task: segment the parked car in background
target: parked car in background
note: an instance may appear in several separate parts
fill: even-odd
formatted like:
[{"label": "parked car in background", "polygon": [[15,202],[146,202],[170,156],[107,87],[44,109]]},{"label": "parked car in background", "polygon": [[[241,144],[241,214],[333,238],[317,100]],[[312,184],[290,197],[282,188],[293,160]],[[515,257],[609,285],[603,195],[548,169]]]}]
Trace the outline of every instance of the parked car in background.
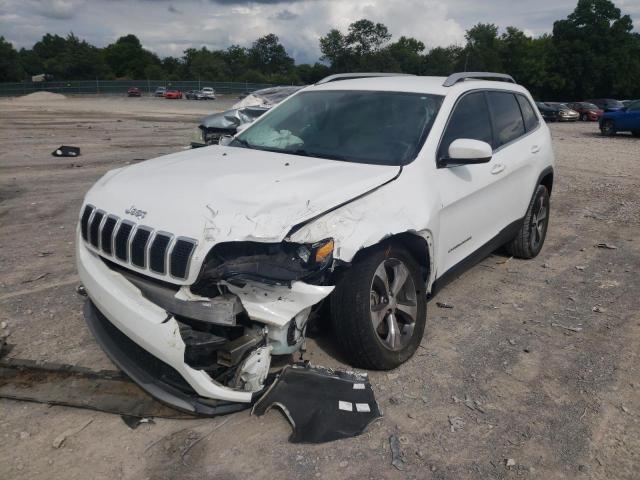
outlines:
[{"label": "parked car in background", "polygon": [[130,97],[141,97],[142,95],[142,91],[137,87],[130,87],[127,91],[127,96]]},{"label": "parked car in background", "polygon": [[204,95],[203,94],[200,90],[190,90],[185,93],[185,98],[188,100],[201,100],[205,99]]},{"label": "parked car in background", "polygon": [[271,108],[304,87],[296,86],[284,86],[258,90],[245,96],[228,110],[210,115],[203,119],[191,139],[191,147],[196,148],[219,143],[221,138],[235,135],[239,127],[251,123]]},{"label": "parked car in background", "polygon": [[535,102],[535,104],[542,116],[545,121],[550,122],[557,121],[558,119],[559,109],[552,107],[548,105],[544,102]]},{"label": "parked car in background", "polygon": [[155,96],[158,97],[164,97],[167,90],[166,87],[159,86],[161,87],[157,87],[154,93]]},{"label": "parked car in background", "polygon": [[604,112],[603,110],[596,105],[592,103],[584,102],[576,102],[567,104],[568,107],[577,112],[578,112],[580,120],[585,121],[598,121]]},{"label": "parked car in background", "polygon": [[166,99],[182,99],[183,96],[181,91],[176,89],[166,90],[165,96]]},{"label": "parked car in background", "polygon": [[625,106],[623,107],[627,107],[631,104],[635,102],[640,101],[640,99],[635,99],[637,100],[622,100],[621,103]]},{"label": "parked car in background", "polygon": [[210,87],[203,87],[200,91],[203,97],[203,99],[208,100],[215,100],[216,98],[214,89]]},{"label": "parked car in background", "polygon": [[603,114],[599,121],[599,126],[602,134],[608,136],[612,136],[625,131],[631,132],[633,136],[640,137],[640,100],[636,100],[623,109],[607,112]]},{"label": "parked car in background", "polygon": [[545,102],[545,104],[551,108],[554,108],[558,110],[558,114],[557,121],[577,121],[580,117],[578,112],[568,107],[567,104],[558,102]]},{"label": "parked car in background", "polygon": [[601,98],[599,99],[593,99],[585,100],[585,102],[592,103],[597,106],[605,112],[621,110],[625,106],[621,101],[613,99]]}]

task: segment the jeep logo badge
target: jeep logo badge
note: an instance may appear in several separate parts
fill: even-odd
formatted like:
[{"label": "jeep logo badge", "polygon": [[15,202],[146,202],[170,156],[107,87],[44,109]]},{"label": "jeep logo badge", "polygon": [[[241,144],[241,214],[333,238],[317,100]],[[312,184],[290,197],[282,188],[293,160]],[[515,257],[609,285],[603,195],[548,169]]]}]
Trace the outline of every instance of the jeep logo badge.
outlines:
[{"label": "jeep logo badge", "polygon": [[136,208],[136,207],[132,205],[131,207],[125,210],[125,214],[128,214],[133,216],[141,220],[142,219],[146,216],[147,212]]}]

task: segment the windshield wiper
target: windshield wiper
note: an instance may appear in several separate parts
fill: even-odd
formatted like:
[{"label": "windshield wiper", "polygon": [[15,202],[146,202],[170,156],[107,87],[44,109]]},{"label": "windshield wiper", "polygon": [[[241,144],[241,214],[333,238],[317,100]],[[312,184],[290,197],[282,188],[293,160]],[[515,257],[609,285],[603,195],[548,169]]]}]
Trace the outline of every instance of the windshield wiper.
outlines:
[{"label": "windshield wiper", "polygon": [[245,140],[240,138],[235,138],[232,143],[234,144],[230,146],[237,146],[237,144],[238,144],[244,148],[252,149],[256,148],[255,147]]},{"label": "windshield wiper", "polygon": [[319,152],[310,152],[304,149],[298,149],[290,151],[286,152],[296,155],[321,158],[336,160],[343,160],[341,161],[349,160],[347,157],[336,154],[327,154]]}]

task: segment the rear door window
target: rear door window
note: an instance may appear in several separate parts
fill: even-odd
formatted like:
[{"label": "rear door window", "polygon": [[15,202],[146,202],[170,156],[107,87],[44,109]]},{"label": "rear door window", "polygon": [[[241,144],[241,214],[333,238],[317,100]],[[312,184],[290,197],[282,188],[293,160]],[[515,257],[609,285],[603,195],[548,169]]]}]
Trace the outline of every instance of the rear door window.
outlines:
[{"label": "rear door window", "polygon": [[524,121],[525,127],[527,132],[534,130],[538,126],[539,122],[538,117],[533,109],[533,108],[527,98],[522,95],[517,95],[517,99],[520,106],[521,111]]},{"label": "rear door window", "polygon": [[455,140],[461,138],[480,140],[490,144],[492,143],[491,121],[485,97],[484,92],[473,92],[462,97],[458,102],[450,118],[441,142],[438,154],[438,158],[447,158],[450,144]]},{"label": "rear door window", "polygon": [[525,134],[525,126],[518,102],[514,94],[509,92],[489,91],[487,97],[490,107],[494,128],[494,139],[493,148],[498,148],[516,139]]}]

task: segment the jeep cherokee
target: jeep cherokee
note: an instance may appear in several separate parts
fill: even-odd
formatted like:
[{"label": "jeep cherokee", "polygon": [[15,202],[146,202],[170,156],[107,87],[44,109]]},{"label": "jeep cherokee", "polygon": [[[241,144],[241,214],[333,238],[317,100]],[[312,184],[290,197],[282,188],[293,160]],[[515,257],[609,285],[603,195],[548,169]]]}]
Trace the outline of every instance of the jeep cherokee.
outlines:
[{"label": "jeep cherokee", "polygon": [[78,270],[89,297],[85,305],[85,317],[91,331],[112,360],[149,393],[179,409],[210,415],[247,408],[266,387],[272,356],[290,355],[302,346],[309,319],[321,309],[331,317],[335,337],[354,366],[370,369],[394,369],[413,355],[425,331],[427,300],[441,285],[501,246],[518,259],[537,256],[547,235],[554,160],[549,131],[529,93],[506,75],[477,72],[452,75],[448,78],[376,74],[334,75],[303,89],[258,119],[226,145],[180,152],[108,172],[88,192],[80,212],[77,247]]}]

